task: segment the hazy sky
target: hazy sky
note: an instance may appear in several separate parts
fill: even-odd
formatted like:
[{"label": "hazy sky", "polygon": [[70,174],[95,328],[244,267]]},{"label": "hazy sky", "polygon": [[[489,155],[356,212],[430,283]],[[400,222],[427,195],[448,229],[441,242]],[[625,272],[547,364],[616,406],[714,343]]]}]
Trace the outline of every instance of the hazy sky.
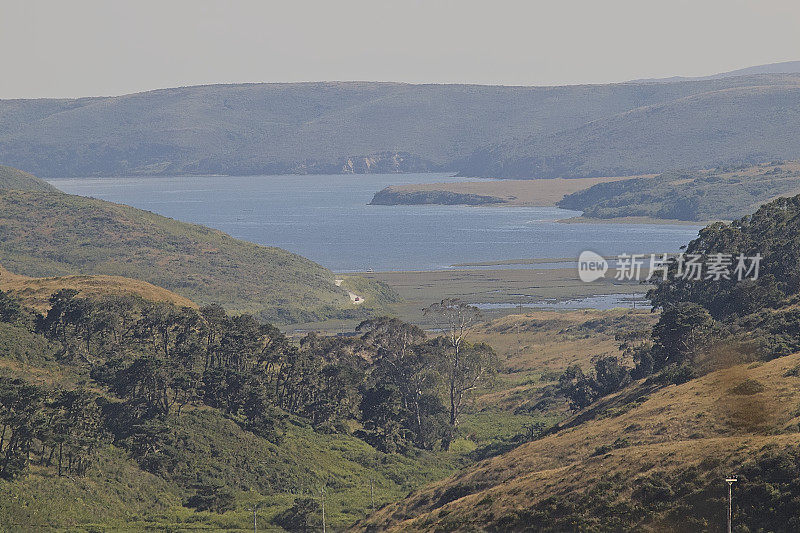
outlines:
[{"label": "hazy sky", "polygon": [[800,2],[796,0],[771,1],[703,0],[474,1],[354,0],[289,1],[115,0],[0,0],[0,98],[113,95],[157,88],[207,83],[347,80],[540,85],[613,82],[645,77],[704,75],[759,64],[800,59]]}]

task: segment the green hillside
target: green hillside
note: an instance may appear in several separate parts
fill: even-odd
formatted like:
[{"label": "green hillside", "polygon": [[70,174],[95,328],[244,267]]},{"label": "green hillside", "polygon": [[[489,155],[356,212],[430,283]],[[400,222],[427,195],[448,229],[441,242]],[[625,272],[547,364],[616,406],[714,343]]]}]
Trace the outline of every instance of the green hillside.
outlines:
[{"label": "green hillside", "polygon": [[507,177],[567,177],[647,173],[743,160],[791,159],[800,156],[796,132],[796,94],[800,76],[791,73],[707,80],[548,87],[521,87],[350,82],[217,85],[165,89],[116,97],[0,101],[0,161],[48,177],[141,174],[264,174],[289,173],[396,172],[459,170],[462,174]]},{"label": "green hillside", "polygon": [[[281,531],[272,521],[278,513],[288,510],[295,500],[310,496],[318,501],[320,488],[324,482],[330,487],[326,502],[327,527],[343,527],[365,516],[371,505],[369,484],[371,479],[377,506],[399,498],[410,490],[448,474],[454,469],[455,457],[427,456],[410,459],[382,454],[355,437],[319,434],[297,418],[286,426],[282,443],[276,444],[243,430],[240,426],[215,411],[191,410],[170,421],[171,437],[179,440],[181,450],[168,449],[175,471],[169,474],[156,475],[142,469],[122,447],[107,443],[93,459],[92,470],[86,477],[54,475],[53,468],[32,466],[28,475],[13,481],[0,481],[0,522],[11,531],[54,528],[75,528],[79,531],[104,530],[111,528],[166,530],[199,529],[204,530],[245,530],[252,527],[252,514],[247,507],[259,503],[259,530]],[[222,514],[211,511],[198,511],[184,505],[195,492],[194,487],[203,483],[227,487],[233,496],[233,508]],[[318,511],[311,517],[316,525],[321,521]]]},{"label": "green hillside", "polygon": [[99,274],[139,279],[173,291],[199,304],[220,303],[230,310],[252,312],[265,319],[283,323],[332,317],[364,317],[382,303],[367,291],[364,304],[356,309],[345,290],[336,286],[331,272],[312,261],[278,248],[266,247],[235,239],[216,230],[181,222],[127,206],[62,193],[2,191],[0,197],[0,263],[13,273],[36,277]]},{"label": "green hillside", "polygon": [[15,168],[0,165],[0,190],[36,191],[43,192],[57,192],[56,188],[33,175]]},{"label": "green hillside", "polygon": [[601,184],[567,195],[558,203],[559,207],[583,211],[583,216],[602,219],[620,217],[645,217],[694,221],[731,220],[741,217],[756,210],[759,206],[779,196],[797,194],[800,190],[800,164],[793,162],[776,162],[754,166],[744,166],[707,171],[685,172],[669,172],[653,178],[641,178]]},{"label": "green hillside", "polygon": [[[253,505],[258,509],[259,528],[275,531],[317,529],[321,522],[321,488],[325,488],[326,525],[338,531],[415,489],[454,472],[484,446],[489,449],[518,432],[526,422],[545,422],[543,417],[505,413],[502,418],[462,413],[467,439],[447,432],[447,412],[439,397],[441,381],[433,378],[445,367],[434,356],[440,343],[428,342],[420,330],[391,318],[364,323],[359,337],[320,337],[312,332],[297,342],[248,315],[229,315],[217,306],[194,309],[112,292],[85,296],[66,288],[53,294],[43,315],[13,296],[0,290],[0,521],[5,531],[58,530],[241,530],[251,527]],[[416,413],[400,408],[394,392],[418,402]],[[406,352],[410,337],[415,342],[413,355]],[[417,380],[414,389],[406,386],[405,378]],[[464,344],[464,357],[474,349]]]},{"label": "green hillside", "polygon": [[[118,398],[90,379],[88,370],[65,360],[61,344],[21,325],[0,322],[0,422],[13,427],[8,415],[15,414],[10,392],[20,383],[41,388],[46,403],[56,401],[61,391],[102,391],[97,401],[109,413],[99,443],[89,452],[70,436],[64,449],[64,475],[58,475],[55,457],[47,465],[39,461],[39,446],[35,446],[25,474],[10,478],[5,469],[0,476],[0,520],[4,531],[24,531],[65,528],[78,531],[107,530],[111,528],[167,530],[180,529],[246,529],[252,526],[252,514],[247,508],[258,502],[260,529],[280,530],[271,521],[277,514],[290,508],[295,500],[310,496],[318,500],[322,484],[329,487],[326,504],[328,526],[340,527],[366,516],[373,496],[377,506],[395,500],[414,488],[452,472],[458,460],[457,454],[420,453],[412,457],[381,453],[361,440],[346,434],[328,434],[314,430],[307,419],[284,413],[274,413],[276,435],[266,438],[246,429],[239,418],[199,404],[159,419],[158,432],[149,435],[159,448],[153,458],[141,456],[136,446],[143,434],[122,438]],[[203,486],[220,487],[220,495],[230,494],[232,505],[224,514],[192,508],[187,502]],[[88,465],[86,472],[66,467],[67,448],[71,458],[81,452]],[[310,518],[319,523],[318,511]]]}]

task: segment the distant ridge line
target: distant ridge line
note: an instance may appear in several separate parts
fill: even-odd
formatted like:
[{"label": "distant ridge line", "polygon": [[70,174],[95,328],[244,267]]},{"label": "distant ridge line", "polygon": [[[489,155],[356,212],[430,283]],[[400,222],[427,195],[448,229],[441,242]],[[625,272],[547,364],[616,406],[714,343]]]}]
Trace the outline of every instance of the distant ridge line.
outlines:
[{"label": "distant ridge line", "polygon": [[643,78],[631,80],[625,83],[664,83],[694,81],[704,81],[735,77],[755,76],[759,75],[782,74],[796,74],[800,73],[800,61],[786,61],[752,66],[730,71],[704,76],[684,77],[686,76],[675,76],[660,78]]}]

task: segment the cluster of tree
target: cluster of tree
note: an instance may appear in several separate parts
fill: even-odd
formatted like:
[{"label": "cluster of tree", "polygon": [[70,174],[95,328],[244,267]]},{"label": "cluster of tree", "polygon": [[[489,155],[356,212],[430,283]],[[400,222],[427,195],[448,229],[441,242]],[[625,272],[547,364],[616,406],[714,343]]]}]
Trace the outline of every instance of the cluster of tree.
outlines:
[{"label": "cluster of tree", "polygon": [[[440,444],[447,449],[460,422],[465,395],[492,376],[497,363],[495,352],[487,344],[466,342],[467,333],[479,316],[476,308],[454,300],[446,300],[427,308],[426,313],[438,321],[444,335],[428,340],[419,328],[396,319],[386,317],[363,322],[357,330],[364,332],[362,339],[375,348],[374,365],[365,382],[361,402],[365,439],[383,451],[395,451],[413,447],[431,449]],[[447,406],[441,401],[444,396]]]},{"label": "cluster of tree", "polygon": [[0,290],[0,322],[13,323],[21,320],[24,316],[24,312],[22,307],[19,302],[11,293]]},{"label": "cluster of tree", "polygon": [[693,303],[679,303],[665,309],[648,335],[642,337],[638,331],[628,337],[618,337],[624,358],[633,359],[634,367],[625,366],[619,356],[596,357],[593,370],[586,375],[578,364],[568,367],[559,379],[558,392],[567,399],[574,410],[583,409],[599,398],[620,390],[633,379],[644,378],[659,372],[667,381],[675,383],[685,381],[693,376],[698,357],[714,340],[719,338],[719,325],[705,308]]},{"label": "cluster of tree", "polygon": [[630,370],[621,364],[619,358],[615,356],[598,357],[594,362],[594,371],[586,375],[578,364],[569,366],[559,378],[558,390],[569,402],[573,410],[579,410],[585,408],[599,398],[617,391],[629,383],[631,378]]},{"label": "cluster of tree", "polygon": [[656,287],[647,294],[655,307],[664,309],[679,303],[695,303],[705,308],[717,320],[729,320],[756,312],[762,309],[779,307],[800,292],[800,238],[800,195],[790,198],[780,198],[761,207],[754,213],[728,224],[720,222],[712,224],[700,231],[698,238],[687,244],[686,253],[707,257],[718,253],[731,254],[735,257],[742,253],[745,257],[761,256],[756,280],[754,271],[742,281],[736,276],[718,279],[696,279],[677,275],[680,265],[676,259],[671,262],[667,279],[656,279]]},{"label": "cluster of tree", "polygon": [[220,513],[235,509],[235,493],[228,487],[216,483],[212,484],[201,484],[195,489],[195,493],[186,500],[185,506],[201,511],[210,511]]},{"label": "cluster of tree", "polygon": [[311,531],[319,525],[321,521],[321,506],[320,501],[316,498],[308,496],[303,496],[296,499],[291,507],[278,514],[273,518],[272,522],[288,531]]},{"label": "cluster of tree", "polygon": [[5,377],[0,378],[0,478],[11,479],[24,472],[31,461],[43,466],[56,468],[59,476],[66,474],[84,475],[93,458],[97,447],[107,436],[102,423],[100,398],[95,394],[83,389],[69,390],[49,389],[28,383],[24,380]]},{"label": "cluster of tree", "polygon": [[[279,420],[284,412],[307,418],[319,431],[337,432],[360,426],[356,434],[385,452],[406,452],[413,448],[447,448],[458,426],[466,394],[492,376],[497,357],[487,344],[470,344],[465,338],[478,316],[476,309],[456,301],[443,301],[426,312],[441,321],[443,335],[430,339],[417,327],[387,316],[362,322],[355,337],[307,335],[298,342],[291,341],[274,326],[261,323],[249,315],[230,316],[217,304],[196,309],[146,301],[132,296],[81,297],[76,291],[65,289],[51,295],[49,311],[29,322],[32,328],[62,344],[61,356],[66,363],[79,366],[108,391],[102,405],[79,391],[63,392],[53,399],[38,388],[21,383],[3,402],[10,436],[0,446],[8,455],[8,470],[16,468],[13,456],[26,456],[36,446],[41,461],[49,465],[56,455],[60,471],[65,445],[68,471],[85,471],[90,441],[106,433],[127,447],[143,467],[156,473],[169,470],[163,450],[170,445],[169,417],[179,415],[188,404],[203,404],[221,410],[246,428],[266,438],[280,439]],[[23,309],[14,298],[3,292],[0,296],[1,316],[16,320]],[[39,420],[48,419],[54,435],[40,432]],[[71,426],[60,422],[65,416],[74,422]]]},{"label": "cluster of tree", "polygon": [[[708,356],[715,346],[724,346],[727,358],[738,357],[744,362],[755,358],[768,359],[800,351],[800,316],[795,305],[800,297],[800,202],[800,195],[790,198],[780,198],[761,207],[754,213],[728,224],[719,222],[706,226],[684,251],[704,259],[720,253],[749,258],[760,256],[757,270],[740,279],[738,275],[697,277],[681,275],[681,263],[676,257],[669,262],[666,277],[654,279],[655,287],[647,293],[654,309],[661,311],[659,319],[646,339],[620,339],[624,359],[633,360],[634,366],[628,369],[615,360],[611,365],[610,386],[601,382],[608,381],[607,360],[598,360],[593,374],[585,375],[579,367],[569,367],[561,378],[559,390],[578,410],[626,381],[618,377],[625,373],[634,380],[657,374],[666,382],[681,383],[715,366]],[[618,184],[609,184],[608,191],[619,188]]]},{"label": "cluster of tree", "polygon": [[[24,472],[32,461],[39,465],[55,468],[59,476],[66,474],[83,476],[92,461],[96,448],[107,436],[101,421],[101,411],[102,399],[96,394],[84,389],[67,390],[32,384],[22,379],[0,377],[0,478],[11,479]],[[0,321],[25,327],[33,327],[35,314],[25,308],[11,293],[0,290]]]},{"label": "cluster of tree", "polygon": [[700,279],[678,275],[681,266],[677,258],[670,262],[666,279],[656,279],[656,287],[647,293],[655,308],[663,311],[653,334],[654,344],[651,350],[643,351],[638,364],[644,373],[682,365],[692,367],[697,366],[697,355],[712,344],[721,342],[746,346],[747,357],[765,359],[782,356],[800,350],[800,314],[793,310],[800,294],[800,212],[800,195],[789,198],[779,198],[761,207],[754,213],[729,223],[714,223],[700,231],[698,238],[689,243],[685,252],[705,258],[720,253],[749,257],[759,256],[758,269],[741,279],[736,274],[719,278],[705,276]]}]

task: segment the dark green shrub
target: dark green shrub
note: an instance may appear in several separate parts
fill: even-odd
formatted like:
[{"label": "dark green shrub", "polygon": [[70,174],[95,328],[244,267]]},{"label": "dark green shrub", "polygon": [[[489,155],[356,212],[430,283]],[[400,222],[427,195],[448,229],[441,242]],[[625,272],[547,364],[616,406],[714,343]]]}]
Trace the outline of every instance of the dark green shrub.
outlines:
[{"label": "dark green shrub", "polygon": [[304,497],[296,499],[292,507],[280,513],[273,518],[273,523],[289,531],[305,531],[320,528],[321,522],[321,507],[320,503],[316,498]]},{"label": "dark green shrub", "polygon": [[197,488],[196,493],[187,500],[185,506],[200,511],[211,511],[217,513],[222,513],[234,509],[235,498],[233,493],[229,488],[218,485],[203,485]]}]

